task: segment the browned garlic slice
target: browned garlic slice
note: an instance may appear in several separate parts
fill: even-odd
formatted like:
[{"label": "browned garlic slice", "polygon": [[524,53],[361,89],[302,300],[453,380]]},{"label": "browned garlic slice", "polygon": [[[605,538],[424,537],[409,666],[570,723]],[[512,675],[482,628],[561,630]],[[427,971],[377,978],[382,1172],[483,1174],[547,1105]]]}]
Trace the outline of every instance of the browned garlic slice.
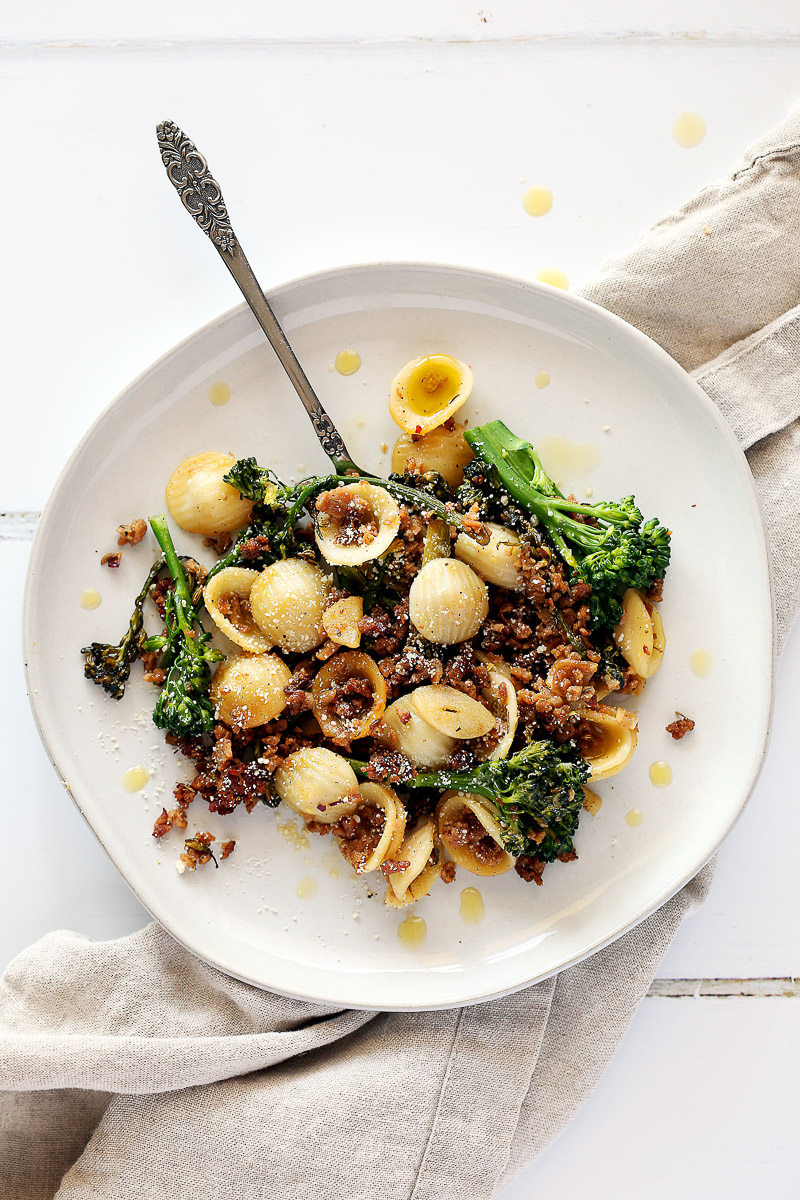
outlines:
[{"label": "browned garlic slice", "polygon": [[361,635],[359,623],[363,616],[363,598],[359,596],[348,596],[335,602],[326,609],[322,618],[323,629],[330,640],[352,649],[356,649],[360,646]]}]

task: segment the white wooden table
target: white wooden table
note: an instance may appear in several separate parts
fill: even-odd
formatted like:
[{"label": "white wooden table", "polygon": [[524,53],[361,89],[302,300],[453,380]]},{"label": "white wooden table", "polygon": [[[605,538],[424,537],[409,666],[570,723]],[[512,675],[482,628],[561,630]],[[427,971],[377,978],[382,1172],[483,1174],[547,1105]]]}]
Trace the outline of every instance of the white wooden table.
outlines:
[{"label": "white wooden table", "polygon": [[[628,0],[572,2],[566,13],[540,14],[524,1],[411,0],[392,8],[361,0],[342,8],[308,0],[290,6],[244,0],[119,6],[76,0],[68,5],[34,3],[5,12],[0,43],[5,284],[1,296],[4,357],[0,540],[3,684],[0,705],[5,742],[0,964],[48,930],[69,926],[99,939],[126,934],[148,920],[64,794],[39,744],[25,698],[18,633],[20,597],[36,516],[73,444],[121,387],[170,345],[239,299],[219,264],[168,192],[155,146],[154,124],[172,116],[197,140],[220,177],[252,262],[265,285],[329,266],[384,258],[452,262],[523,275],[556,265],[576,284],[595,262],[628,245],[648,223],[731,166],[746,145],[799,100],[800,20],[788,0],[763,3],[674,0],[669,10]],[[795,1120],[800,1041],[800,873],[796,867],[800,828],[796,759],[800,631],[795,631],[780,670],[772,749],[749,808],[722,850],[714,889],[703,911],[685,923],[605,1080],[569,1131],[505,1193],[505,1200],[627,1197],[795,1195],[800,1189]],[[709,131],[699,148],[681,150],[670,136],[673,119],[686,108],[702,113]],[[531,219],[520,206],[526,184],[551,186],[556,202],[546,218]]]}]

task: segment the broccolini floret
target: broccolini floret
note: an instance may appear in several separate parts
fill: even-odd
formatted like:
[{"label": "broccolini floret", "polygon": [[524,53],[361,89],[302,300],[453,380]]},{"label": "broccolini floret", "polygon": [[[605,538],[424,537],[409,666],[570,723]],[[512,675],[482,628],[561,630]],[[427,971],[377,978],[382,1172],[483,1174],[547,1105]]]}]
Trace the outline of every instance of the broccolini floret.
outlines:
[{"label": "broccolini floret", "polygon": [[462,504],[469,500],[473,492],[485,494],[484,508],[516,503],[533,517],[573,576],[592,586],[590,606],[593,628],[610,628],[621,619],[621,595],[628,587],[646,590],[664,576],[670,560],[670,533],[654,519],[645,521],[632,495],[614,503],[604,501],[586,505],[563,497],[547,474],[533,446],[510,431],[502,421],[494,421],[465,432],[466,439],[482,464],[480,476],[474,466],[468,477],[469,495],[462,493]]},{"label": "broccolini floret", "polygon": [[153,720],[156,726],[182,737],[212,731],[214,724],[214,713],[209,694],[211,678],[211,664],[221,661],[225,656],[211,646],[211,636],[203,627],[198,618],[198,609],[194,606],[183,566],[177,554],[164,515],[150,518],[151,528],[164,554],[164,561],[171,574],[174,586],[166,595],[165,625],[166,635],[162,664],[168,669],[167,678],[161,690],[153,712]]},{"label": "broccolini floret", "polygon": [[[582,759],[574,742],[558,744],[545,740],[531,742],[505,759],[487,760],[470,769],[420,772],[402,782],[403,787],[414,788],[451,789],[481,795],[494,802],[497,818],[502,829],[505,848],[514,856],[532,855],[547,863],[573,851],[572,836],[577,828],[583,800],[583,785],[589,777],[589,765]],[[347,759],[358,775],[367,775],[367,764],[357,759]]]},{"label": "broccolini floret", "polygon": [[150,590],[164,566],[164,559],[159,559],[153,565],[136,599],[128,629],[118,645],[94,643],[81,649],[81,653],[85,656],[84,673],[86,677],[103,688],[114,699],[121,699],[125,691],[132,664],[145,649],[146,633],[144,629],[143,606]]}]

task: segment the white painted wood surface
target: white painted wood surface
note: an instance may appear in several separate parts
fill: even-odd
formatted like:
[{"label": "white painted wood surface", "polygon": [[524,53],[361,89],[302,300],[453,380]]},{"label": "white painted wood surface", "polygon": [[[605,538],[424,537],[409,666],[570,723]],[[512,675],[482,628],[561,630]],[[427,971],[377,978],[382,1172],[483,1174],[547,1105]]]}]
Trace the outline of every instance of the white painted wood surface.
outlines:
[{"label": "white painted wood surface", "polygon": [[[315,0],[281,4],[144,1],[128,9],[77,0],[69,5],[38,2],[4,13],[0,46],[0,104],[7,115],[0,138],[6,180],[0,196],[6,270],[0,308],[5,344],[0,513],[39,511],[72,446],[118,390],[171,344],[238,299],[211,251],[171,199],[155,149],[153,125],[168,115],[179,121],[209,156],[253,265],[267,284],[331,265],[378,259],[428,259],[531,275],[544,265],[561,267],[575,284],[599,260],[630,243],[647,224],[733,164],[746,145],[799,100],[800,20],[788,2],[679,0],[668,6],[611,0],[601,7],[585,0],[541,14],[525,2],[410,1],[400,8],[359,0],[341,9]],[[704,909],[686,922],[659,972],[661,993],[721,990],[670,981],[727,979],[734,998],[657,996],[645,1001],[607,1077],[568,1132],[505,1192],[509,1200],[541,1193],[565,1200],[585,1192],[600,1200],[633,1195],[797,1195],[800,1184],[792,1118],[800,1045],[800,995],[769,996],[793,988],[759,981],[800,977],[800,875],[795,866],[800,833],[796,755],[800,632],[794,632],[780,670],[772,750],[750,806],[723,848],[714,889]],[[68,926],[99,938],[123,935],[147,920],[67,799],[38,742],[25,699],[18,636],[20,585],[28,555],[31,521],[0,517],[0,615],[10,635],[0,651],[4,683],[0,706],[8,753],[3,794],[6,855],[0,887],[0,964],[49,929]],[[683,109],[699,110],[708,122],[708,137],[696,150],[682,151],[669,136],[673,119]],[[554,189],[554,210],[538,221],[521,211],[521,191],[536,181]]]}]

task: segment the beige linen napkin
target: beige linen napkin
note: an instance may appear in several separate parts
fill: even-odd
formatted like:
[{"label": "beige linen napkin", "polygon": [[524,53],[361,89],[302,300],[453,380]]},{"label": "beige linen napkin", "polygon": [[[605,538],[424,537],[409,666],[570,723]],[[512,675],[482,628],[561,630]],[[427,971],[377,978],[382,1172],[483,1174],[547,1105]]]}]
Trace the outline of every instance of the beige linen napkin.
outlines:
[{"label": "beige linen napkin", "polygon": [[[0,1193],[4,1200],[142,1197],[159,1200],[182,1197],[380,1200],[483,1200],[499,1191],[565,1127],[600,1079],[677,928],[710,886],[710,866],[662,908],[616,943],[560,975],[502,1000],[462,1010],[404,1014],[353,1012],[281,998],[231,980],[194,959],[156,925],[119,941],[96,944],[69,932],[50,935],[16,959],[6,974],[0,995]],[[633,251],[607,265],[590,280],[582,293],[650,334],[695,376],[728,417],[747,452],[762,497],[772,545],[781,645],[789,629],[800,591],[800,467],[800,308],[793,307],[800,294],[800,118],[796,116],[759,141],[729,178],[710,187],[651,229]]]}]

